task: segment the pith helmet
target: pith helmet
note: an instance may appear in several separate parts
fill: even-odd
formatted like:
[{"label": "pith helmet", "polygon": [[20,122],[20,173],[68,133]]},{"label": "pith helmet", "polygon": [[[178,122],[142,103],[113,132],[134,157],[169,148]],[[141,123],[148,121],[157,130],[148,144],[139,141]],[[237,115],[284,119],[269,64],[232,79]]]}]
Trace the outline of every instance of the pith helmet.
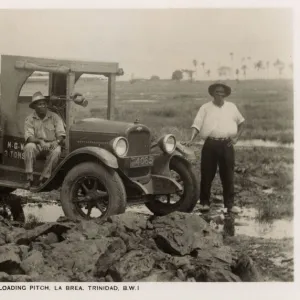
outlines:
[{"label": "pith helmet", "polygon": [[43,100],[47,101],[47,100],[39,90],[38,92],[34,93],[32,97],[31,103],[29,105],[30,108],[34,109],[34,107],[35,103],[41,100]]},{"label": "pith helmet", "polygon": [[217,82],[209,86],[208,90],[209,94],[213,97],[214,96],[214,92],[216,88],[216,87],[221,86],[224,88],[225,92],[225,97],[228,97],[231,93],[231,88],[225,84],[221,82]]}]

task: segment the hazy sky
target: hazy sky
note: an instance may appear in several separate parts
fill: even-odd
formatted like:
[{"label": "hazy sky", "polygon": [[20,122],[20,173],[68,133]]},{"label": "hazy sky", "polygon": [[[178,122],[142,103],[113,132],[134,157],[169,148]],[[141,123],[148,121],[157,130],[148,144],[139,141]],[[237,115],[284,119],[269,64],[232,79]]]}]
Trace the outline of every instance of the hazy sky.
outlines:
[{"label": "hazy sky", "polygon": [[[192,9],[146,10],[0,10],[0,54],[8,54],[27,55],[63,58],[73,58],[109,61],[117,61],[124,70],[127,78],[133,73],[138,77],[148,77],[155,74],[168,79],[176,68],[193,68],[192,60],[197,59],[200,65],[202,61],[206,63],[205,67],[211,69],[212,75],[216,72],[218,65],[231,65],[229,53],[233,51],[235,67],[241,67],[241,58],[251,56],[252,62],[248,61],[249,65],[260,59],[272,63],[278,58],[284,61],[288,66],[292,61],[293,40],[292,11],[287,9]],[[275,75],[275,70],[269,71]],[[290,72],[286,66],[286,73]]]}]

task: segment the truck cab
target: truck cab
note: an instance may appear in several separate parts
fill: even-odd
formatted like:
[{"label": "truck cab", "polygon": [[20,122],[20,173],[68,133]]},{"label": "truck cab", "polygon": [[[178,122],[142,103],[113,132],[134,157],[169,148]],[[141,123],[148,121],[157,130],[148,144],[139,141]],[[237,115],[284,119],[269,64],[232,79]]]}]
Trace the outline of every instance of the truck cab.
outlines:
[{"label": "truck cab", "polygon": [[[145,125],[136,120],[130,123],[114,120],[116,77],[124,74],[117,63],[74,60],[65,60],[19,56],[1,55],[1,100],[0,104],[1,120],[0,143],[0,191],[10,192],[18,188],[25,188],[26,178],[24,163],[24,120],[32,111],[29,107],[32,95],[22,95],[21,91],[23,86],[35,71],[47,73],[48,83],[48,109],[58,114],[63,120],[66,130],[66,137],[60,161],[50,178],[41,186],[34,187],[30,190],[35,193],[61,188],[61,202],[65,215],[72,219],[98,217],[103,217],[124,212],[128,202],[141,201],[155,214],[165,214],[175,210],[192,211],[198,199],[198,184],[192,167],[186,156],[187,150],[177,143],[174,135],[168,134],[151,144],[151,130]],[[86,99],[75,92],[75,84],[83,74],[104,76],[107,80],[107,105],[106,118],[85,117],[81,118],[76,117],[76,107],[87,105]],[[34,168],[34,178],[39,178],[45,162],[42,157],[36,160]],[[98,210],[98,214],[92,214],[93,209]],[[178,175],[172,179],[172,171]],[[33,84],[32,94],[36,91]]]}]

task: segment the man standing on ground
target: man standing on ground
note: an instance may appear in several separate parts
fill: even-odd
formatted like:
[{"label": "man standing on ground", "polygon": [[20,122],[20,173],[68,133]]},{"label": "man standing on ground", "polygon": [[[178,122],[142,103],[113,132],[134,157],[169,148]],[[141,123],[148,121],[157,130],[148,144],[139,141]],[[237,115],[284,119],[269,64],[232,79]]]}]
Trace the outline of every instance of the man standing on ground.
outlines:
[{"label": "man standing on ground", "polygon": [[61,146],[63,143],[66,135],[64,125],[62,119],[55,113],[48,110],[46,98],[42,94],[41,92],[37,92],[32,96],[32,100],[29,106],[30,108],[34,109],[34,112],[26,118],[24,132],[25,130],[25,142],[24,153],[25,171],[27,175],[28,187],[31,187],[33,183],[33,166],[37,156],[43,154],[46,158],[45,166],[40,178],[40,184],[43,184],[51,176],[53,168],[57,165],[61,154]]},{"label": "man standing on ground", "polygon": [[242,131],[245,119],[241,114],[234,103],[225,101],[224,98],[231,94],[231,87],[221,83],[216,83],[209,86],[208,92],[213,98],[213,100],[201,106],[196,116],[192,126],[192,135],[190,140],[185,144],[190,145],[197,135],[199,134],[201,138],[205,140],[202,150],[201,163],[200,205],[200,211],[207,212],[210,210],[210,202],[211,184],[215,176],[218,166],[223,189],[224,205],[228,212],[238,213],[239,209],[234,206],[234,184],[233,180],[234,176],[234,147]]}]

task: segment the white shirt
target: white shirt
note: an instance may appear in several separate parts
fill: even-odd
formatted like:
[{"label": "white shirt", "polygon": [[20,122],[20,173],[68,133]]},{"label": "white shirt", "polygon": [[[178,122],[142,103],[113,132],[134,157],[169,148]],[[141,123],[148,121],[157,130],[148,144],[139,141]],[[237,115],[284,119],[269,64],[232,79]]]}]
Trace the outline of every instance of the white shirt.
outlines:
[{"label": "white shirt", "polygon": [[245,120],[239,111],[234,103],[225,101],[221,107],[216,106],[212,101],[201,106],[194,120],[192,127],[196,128],[199,132],[200,137],[204,139],[208,137],[219,138],[227,138],[234,137],[237,133],[239,123],[240,125]]}]

